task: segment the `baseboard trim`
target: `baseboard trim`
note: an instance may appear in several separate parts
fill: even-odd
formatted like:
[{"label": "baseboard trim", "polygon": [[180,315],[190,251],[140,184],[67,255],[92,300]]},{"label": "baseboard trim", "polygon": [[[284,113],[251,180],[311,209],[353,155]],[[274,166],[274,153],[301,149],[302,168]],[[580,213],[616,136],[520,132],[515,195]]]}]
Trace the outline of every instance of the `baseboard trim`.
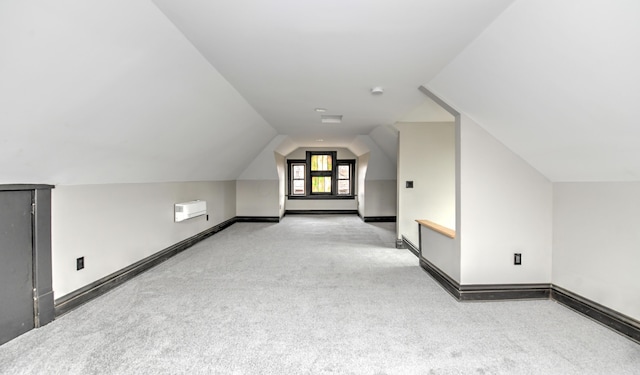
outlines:
[{"label": "baseboard trim", "polygon": [[640,322],[634,319],[599,304],[567,290],[552,284],[551,291],[551,298],[564,306],[605,326],[640,344]]},{"label": "baseboard trim", "polygon": [[363,217],[363,221],[366,222],[396,222],[396,216],[370,216],[366,217]]},{"label": "baseboard trim", "polygon": [[420,257],[419,264],[430,276],[458,301],[493,301],[508,300],[551,299],[566,307],[603,325],[640,344],[640,322],[636,320],[553,284],[529,284],[461,285],[437,267],[424,258]]},{"label": "baseboard trim", "polygon": [[427,260],[423,257],[419,257],[419,264],[422,269],[428,274],[450,294],[456,299],[460,301],[460,284]]},{"label": "baseboard trim", "polygon": [[85,303],[101,295],[161,263],[201,241],[223,230],[235,223],[238,220],[234,217],[169,247],[100,279],[77,290],[55,300],[54,308],[56,318]]},{"label": "baseboard trim", "polygon": [[358,215],[358,210],[286,210],[285,213],[287,215]]},{"label": "baseboard trim", "polygon": [[236,216],[236,222],[242,222],[259,223],[257,222],[266,223],[278,223],[281,219],[277,216]]},{"label": "baseboard trim", "polygon": [[488,284],[480,285],[460,285],[460,301],[483,301],[512,300],[549,299],[550,295],[550,284],[498,284],[494,285]]},{"label": "baseboard trim", "polygon": [[402,236],[402,240],[404,247],[408,249],[415,255],[419,258],[420,258],[420,252],[418,247],[416,246],[411,242],[404,236]]}]

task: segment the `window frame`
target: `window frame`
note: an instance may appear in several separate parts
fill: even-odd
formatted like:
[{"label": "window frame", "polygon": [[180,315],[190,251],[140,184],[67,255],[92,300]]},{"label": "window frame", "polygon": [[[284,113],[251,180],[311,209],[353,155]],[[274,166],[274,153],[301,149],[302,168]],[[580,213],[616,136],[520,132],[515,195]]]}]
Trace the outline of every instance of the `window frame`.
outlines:
[{"label": "window frame", "polygon": [[[295,161],[297,160],[293,160],[288,163],[289,187],[289,195],[300,197],[306,196],[307,192],[307,186],[306,188],[308,178],[307,165],[304,160]],[[301,179],[296,179],[293,170],[295,166],[304,166],[304,178],[302,179],[304,182],[303,194],[294,194],[294,181]]]},{"label": "window frame", "polygon": [[[355,186],[354,182],[355,170],[354,172],[355,166],[355,160],[351,159],[352,160],[346,159],[348,160],[342,160],[336,161],[336,187],[335,194],[338,196],[354,196],[354,186]],[[344,179],[340,179],[339,174],[339,167],[342,165],[349,165],[349,194],[340,194],[338,186],[340,180],[346,180]]]},{"label": "window frame", "polygon": [[[336,178],[336,161],[337,151],[307,151],[306,154],[307,171],[309,177],[307,181],[307,195],[312,196],[321,196],[334,195],[337,187]],[[312,165],[311,160],[313,156],[321,156],[326,155],[331,157],[331,170],[321,170],[313,171],[311,168]],[[312,192],[313,186],[313,177],[331,177],[331,192]]]},{"label": "window frame", "polygon": [[[355,159],[345,159],[337,160],[337,151],[306,151],[306,159],[287,159],[287,180],[288,186],[287,199],[355,199],[355,194],[354,190],[355,184]],[[293,195],[293,166],[305,164],[305,195]],[[338,194],[338,165],[350,165],[350,194]],[[331,155],[332,171],[311,171],[311,157],[314,155]],[[320,192],[312,193],[312,176],[323,177],[331,177],[331,192]]]}]

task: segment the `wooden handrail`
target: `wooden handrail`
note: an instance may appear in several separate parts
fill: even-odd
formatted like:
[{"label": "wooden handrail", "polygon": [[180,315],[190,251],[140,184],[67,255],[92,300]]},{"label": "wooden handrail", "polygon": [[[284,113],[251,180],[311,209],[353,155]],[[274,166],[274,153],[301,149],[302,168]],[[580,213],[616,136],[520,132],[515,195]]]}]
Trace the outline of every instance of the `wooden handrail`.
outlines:
[{"label": "wooden handrail", "polygon": [[456,231],[452,229],[443,226],[435,223],[428,220],[421,220],[419,219],[415,221],[419,223],[419,224],[448,237],[453,239],[456,235]]}]

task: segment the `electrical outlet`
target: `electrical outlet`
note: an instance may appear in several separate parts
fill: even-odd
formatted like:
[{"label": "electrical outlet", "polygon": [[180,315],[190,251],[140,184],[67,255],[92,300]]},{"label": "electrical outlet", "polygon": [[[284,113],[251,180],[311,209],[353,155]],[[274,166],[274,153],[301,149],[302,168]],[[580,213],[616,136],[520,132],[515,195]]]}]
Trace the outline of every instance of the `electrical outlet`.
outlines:
[{"label": "electrical outlet", "polygon": [[521,265],[522,263],[522,257],[521,253],[514,253],[514,265]]},{"label": "electrical outlet", "polygon": [[84,267],[84,257],[80,257],[76,259],[76,269],[79,270],[83,269]]}]

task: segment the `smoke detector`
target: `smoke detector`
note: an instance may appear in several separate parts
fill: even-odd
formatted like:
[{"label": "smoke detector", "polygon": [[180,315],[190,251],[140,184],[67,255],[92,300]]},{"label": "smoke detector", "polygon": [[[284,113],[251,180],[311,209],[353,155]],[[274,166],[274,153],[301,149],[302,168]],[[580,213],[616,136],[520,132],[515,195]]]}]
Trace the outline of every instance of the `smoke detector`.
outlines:
[{"label": "smoke detector", "polygon": [[378,86],[371,88],[371,94],[375,95],[379,95],[383,94],[384,90],[382,87]]}]

